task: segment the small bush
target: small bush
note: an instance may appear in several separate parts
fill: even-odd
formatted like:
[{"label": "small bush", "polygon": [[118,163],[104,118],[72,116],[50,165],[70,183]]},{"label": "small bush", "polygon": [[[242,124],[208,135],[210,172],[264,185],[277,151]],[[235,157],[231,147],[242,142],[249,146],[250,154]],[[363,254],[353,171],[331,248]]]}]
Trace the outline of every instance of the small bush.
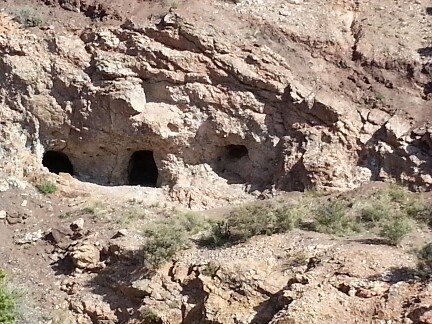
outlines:
[{"label": "small bush", "polygon": [[179,225],[187,232],[192,234],[196,234],[197,233],[205,227],[207,226],[207,224],[204,218],[200,215],[196,213],[190,212],[186,212],[188,213],[180,213],[177,217]]},{"label": "small bush", "polygon": [[83,208],[79,211],[83,214],[87,214],[92,215],[96,214],[96,207],[92,206],[88,206]]},{"label": "small bush", "polygon": [[[361,201],[357,204],[361,206],[358,208],[360,221],[370,228],[373,227],[385,227],[385,233],[391,226],[391,224],[397,226],[404,222],[399,219],[403,218],[407,224],[409,219],[425,223],[430,224],[432,216],[432,210],[418,195],[409,192],[404,188],[397,185],[392,185],[387,188],[376,193],[368,198],[365,202]],[[392,224],[396,221],[397,218],[396,224]]]},{"label": "small bush", "polygon": [[432,242],[427,244],[420,250],[418,254],[419,264],[418,266],[420,270],[421,271],[428,275],[432,274]]},{"label": "small bush", "polygon": [[66,212],[61,214],[58,216],[60,219],[67,219],[72,217],[74,215],[70,212]]},{"label": "small bush", "polygon": [[212,279],[216,277],[217,273],[221,268],[221,266],[220,265],[216,263],[211,261],[212,262],[207,263],[203,269],[202,269],[201,273],[206,276],[211,277]]},{"label": "small bush", "polygon": [[409,193],[406,188],[396,184],[390,184],[384,192],[384,194],[387,194],[390,199],[390,201],[403,204],[403,203],[407,202]]},{"label": "small bush", "polygon": [[173,9],[179,9],[180,5],[180,0],[163,0],[163,5],[168,8]]},{"label": "small bush", "polygon": [[306,209],[293,205],[287,205],[279,207],[272,206],[268,204],[251,204],[234,209],[225,220],[219,221],[212,226],[210,233],[207,237],[203,239],[203,243],[214,247],[232,245],[244,242],[253,237],[259,235],[271,235],[273,234],[287,232],[293,229],[304,215]]},{"label": "small bush", "polygon": [[25,28],[36,27],[42,24],[43,22],[41,17],[37,14],[36,10],[30,7],[23,7],[18,10],[14,13],[15,16],[15,20],[24,26]]},{"label": "small bush", "polygon": [[5,324],[14,324],[18,318],[17,309],[15,298],[14,294],[9,290],[6,284],[6,274],[0,269],[0,323]]},{"label": "small bush", "polygon": [[380,231],[380,235],[388,240],[390,245],[396,245],[400,244],[404,237],[411,232],[412,228],[409,219],[401,215],[395,215],[391,218],[390,218],[383,223]]},{"label": "small bush", "polygon": [[412,197],[412,198],[407,201],[407,203],[402,206],[402,210],[411,218],[419,222],[423,223],[427,225],[432,226],[432,207],[427,205],[422,199]]},{"label": "small bush", "polygon": [[162,324],[162,321],[160,317],[153,311],[149,308],[147,307],[145,307],[139,310],[140,318],[141,319],[143,324]]},{"label": "small bush", "polygon": [[355,217],[350,216],[348,212],[349,210],[347,204],[343,202],[339,201],[333,201],[319,207],[316,211],[316,217],[314,221],[314,227],[316,231],[329,234],[333,234],[341,236],[360,231],[361,227],[358,221]]},{"label": "small bush", "polygon": [[151,227],[144,232],[147,239],[143,248],[145,266],[150,269],[156,269],[164,262],[173,257],[176,253],[187,245],[187,238],[183,229],[173,227],[168,224],[158,224]]},{"label": "small bush", "polygon": [[379,101],[383,101],[385,98],[385,96],[381,93],[376,93],[375,95],[375,99]]},{"label": "small bush", "polygon": [[144,260],[146,268],[154,270],[158,268],[162,263],[170,259],[180,250],[188,247],[189,243],[189,236],[197,233],[206,226],[205,221],[197,215],[192,213],[180,214],[182,213],[178,213],[161,221],[154,222],[143,232],[146,240],[142,250],[144,254]]},{"label": "small bush", "polygon": [[364,206],[360,209],[360,221],[366,223],[367,227],[371,227],[375,226],[378,222],[380,222],[388,217],[389,211],[389,205],[384,202],[378,201],[374,201],[376,202],[369,203]]},{"label": "small bush", "polygon": [[36,187],[41,193],[46,195],[49,194],[55,193],[57,189],[56,185],[52,182],[47,180],[36,185]]}]

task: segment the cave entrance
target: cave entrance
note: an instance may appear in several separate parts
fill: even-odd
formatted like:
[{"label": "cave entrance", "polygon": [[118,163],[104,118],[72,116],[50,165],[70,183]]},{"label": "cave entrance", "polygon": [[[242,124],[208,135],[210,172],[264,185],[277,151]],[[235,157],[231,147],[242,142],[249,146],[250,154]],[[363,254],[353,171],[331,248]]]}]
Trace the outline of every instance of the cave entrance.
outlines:
[{"label": "cave entrance", "polygon": [[42,162],[43,166],[47,168],[52,173],[58,174],[61,173],[67,173],[71,175],[75,174],[74,173],[73,170],[73,166],[69,159],[69,158],[65,153],[57,151],[48,151],[44,153],[44,154]]},{"label": "cave entrance", "polygon": [[226,151],[227,157],[232,160],[238,160],[248,155],[248,150],[246,146],[242,145],[229,145],[225,147]]},{"label": "cave entrance", "polygon": [[128,181],[130,185],[137,185],[151,187],[157,187],[158,169],[154,159],[153,151],[137,151],[132,154],[129,164],[128,171]]}]

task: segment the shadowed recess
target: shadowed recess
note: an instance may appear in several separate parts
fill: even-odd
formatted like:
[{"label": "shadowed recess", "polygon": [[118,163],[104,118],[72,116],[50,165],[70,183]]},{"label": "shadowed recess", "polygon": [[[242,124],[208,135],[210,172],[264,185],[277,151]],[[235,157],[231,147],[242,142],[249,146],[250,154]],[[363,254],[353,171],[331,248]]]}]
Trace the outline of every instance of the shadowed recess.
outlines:
[{"label": "shadowed recess", "polygon": [[132,154],[129,164],[128,171],[128,181],[130,185],[136,185],[152,187],[157,187],[158,169],[154,159],[153,152],[151,151],[137,151]]},{"label": "shadowed recess", "polygon": [[248,149],[243,145],[230,145],[226,146],[227,157],[235,160],[240,159],[248,155]]},{"label": "shadowed recess", "polygon": [[61,173],[67,173],[71,175],[73,175],[74,174],[73,167],[72,163],[70,162],[69,158],[65,153],[57,151],[46,151],[43,157],[42,164],[52,173],[58,174]]}]

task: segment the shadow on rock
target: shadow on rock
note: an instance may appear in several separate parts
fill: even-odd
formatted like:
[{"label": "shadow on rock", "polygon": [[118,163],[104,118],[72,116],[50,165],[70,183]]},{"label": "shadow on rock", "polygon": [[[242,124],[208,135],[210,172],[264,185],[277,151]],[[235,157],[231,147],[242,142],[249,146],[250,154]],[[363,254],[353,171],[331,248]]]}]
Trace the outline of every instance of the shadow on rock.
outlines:
[{"label": "shadow on rock", "polygon": [[393,284],[400,282],[414,282],[420,279],[417,275],[418,271],[415,269],[410,268],[406,267],[393,267],[386,271],[385,273],[372,276],[372,277],[368,278],[369,280],[378,281],[382,281],[387,282]]},{"label": "shadow on rock", "polygon": [[272,294],[266,291],[259,291],[262,293],[270,297],[266,300],[258,305],[253,309],[257,312],[256,314],[250,323],[253,324],[265,324],[269,323],[274,317],[277,313],[283,309],[292,302],[292,299],[284,296],[284,290],[280,290],[274,294]]},{"label": "shadow on rock", "polygon": [[432,56],[432,47],[423,47],[425,48],[421,48],[416,51],[420,54],[420,55],[428,57]]},{"label": "shadow on rock", "polygon": [[109,246],[106,252],[106,267],[97,272],[95,276],[86,285],[90,288],[92,293],[103,297],[103,301],[109,304],[111,310],[116,310],[115,314],[118,319],[118,323],[124,323],[131,319],[139,317],[138,310],[142,305],[143,299],[148,295],[144,290],[134,286],[134,282],[144,278],[148,278],[152,276],[152,272],[146,269],[143,264],[143,254],[141,250],[125,251],[119,251],[116,244]]},{"label": "shadow on rock", "polygon": [[359,239],[356,239],[352,241],[363,244],[374,245],[387,245],[388,243],[389,242],[385,239],[381,238],[363,238]]},{"label": "shadow on rock", "polygon": [[428,314],[432,312],[432,306],[429,307],[420,307],[415,309],[408,314],[407,317],[413,321],[413,323],[430,323],[430,321],[428,320],[432,319],[432,315],[431,313],[428,317],[427,312]]}]

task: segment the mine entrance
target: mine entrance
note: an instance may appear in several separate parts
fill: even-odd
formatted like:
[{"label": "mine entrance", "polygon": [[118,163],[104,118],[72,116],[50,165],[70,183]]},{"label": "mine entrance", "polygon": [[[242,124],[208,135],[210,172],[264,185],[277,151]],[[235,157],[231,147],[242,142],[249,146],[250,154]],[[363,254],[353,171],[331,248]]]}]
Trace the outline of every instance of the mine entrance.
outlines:
[{"label": "mine entrance", "polygon": [[152,151],[137,151],[132,154],[129,164],[128,173],[128,181],[130,185],[138,185],[150,187],[157,187],[158,171],[154,158]]},{"label": "mine entrance", "polygon": [[48,151],[44,154],[42,162],[43,166],[47,167],[49,171],[56,174],[63,173],[68,173],[73,176],[73,166],[69,159],[67,155],[61,152],[57,151]]}]

